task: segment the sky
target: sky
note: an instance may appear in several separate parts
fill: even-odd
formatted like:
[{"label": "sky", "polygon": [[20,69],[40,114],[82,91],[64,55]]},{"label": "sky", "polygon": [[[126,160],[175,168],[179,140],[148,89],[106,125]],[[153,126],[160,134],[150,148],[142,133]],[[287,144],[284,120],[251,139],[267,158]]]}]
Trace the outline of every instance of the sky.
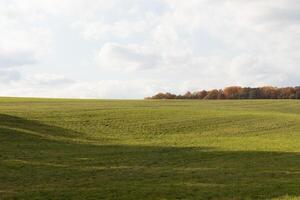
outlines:
[{"label": "sky", "polygon": [[189,90],[194,91],[237,85],[254,87],[259,86],[300,86],[300,4],[298,0],[133,0],[0,0],[0,96],[80,98],[137,99],[153,95],[158,92],[184,93]]}]

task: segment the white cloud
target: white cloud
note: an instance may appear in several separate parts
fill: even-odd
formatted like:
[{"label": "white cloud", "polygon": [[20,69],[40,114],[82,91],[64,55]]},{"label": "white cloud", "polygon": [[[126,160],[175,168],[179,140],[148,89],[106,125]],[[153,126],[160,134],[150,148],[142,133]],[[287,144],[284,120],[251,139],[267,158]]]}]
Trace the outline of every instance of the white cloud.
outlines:
[{"label": "white cloud", "polygon": [[6,68],[17,67],[25,65],[35,64],[36,60],[35,62],[34,56],[32,52],[17,52],[3,51],[2,53],[0,49],[0,68]]},{"label": "white cloud", "polygon": [[[194,90],[240,84],[246,86],[273,85],[282,86],[290,84],[299,86],[300,73],[298,69],[300,62],[300,5],[298,0],[223,0],[191,0],[187,1],[177,0],[92,0],[88,2],[83,0],[30,0],[26,1],[0,1],[0,67],[2,71],[0,80],[12,80],[8,84],[16,87],[5,90],[7,94],[38,96],[99,97],[142,97],[159,91],[184,92],[184,90]],[[50,75],[52,64],[59,66],[53,74],[68,74],[68,78],[58,75]],[[23,70],[21,75],[17,68],[21,66],[31,66],[30,71]],[[58,92],[52,85],[61,86]],[[96,77],[95,73],[99,73],[99,79],[86,77]],[[89,63],[84,66],[77,63]],[[89,75],[82,76],[83,71]]]},{"label": "white cloud", "polygon": [[141,46],[135,45],[123,45],[111,43],[106,43],[101,49],[96,59],[100,67],[105,68],[111,68],[117,70],[123,70],[127,71],[138,70],[143,70],[158,67],[160,61],[160,57],[149,49]]},{"label": "white cloud", "polygon": [[12,81],[17,81],[21,79],[21,76],[19,72],[15,70],[0,70],[0,83],[2,84],[6,83],[10,83]]},{"label": "white cloud", "polygon": [[74,81],[69,79],[64,76],[55,74],[35,74],[23,78],[23,80],[34,87],[35,86],[42,86],[40,87],[49,86],[55,86],[53,87],[59,86],[63,86],[68,85],[74,83]]},{"label": "white cloud", "polygon": [[52,33],[46,25],[37,24],[41,19],[43,14],[37,11],[34,7],[30,8],[31,2],[26,3],[22,1],[0,1],[0,36],[1,40],[0,45],[0,68],[17,67],[25,65],[34,65],[39,59],[50,51],[52,40]]},{"label": "white cloud", "polygon": [[[5,85],[0,84],[0,95],[3,96],[41,97],[61,98],[59,97],[78,98],[113,98],[118,99],[125,98],[138,98],[151,95],[157,91],[163,90],[166,91],[173,89],[169,86],[166,86],[164,82],[160,81],[152,80],[122,80],[124,81],[116,80],[94,81],[78,81],[70,80],[64,77],[59,75],[49,74],[39,74],[32,76],[23,78],[17,81],[11,82]],[[0,81],[2,80],[0,75]]]}]

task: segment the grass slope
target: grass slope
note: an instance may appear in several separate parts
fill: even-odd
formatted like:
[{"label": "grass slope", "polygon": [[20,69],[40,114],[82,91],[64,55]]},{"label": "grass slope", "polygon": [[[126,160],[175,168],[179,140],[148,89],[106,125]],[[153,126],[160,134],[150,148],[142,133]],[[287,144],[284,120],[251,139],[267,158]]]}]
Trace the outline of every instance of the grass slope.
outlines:
[{"label": "grass slope", "polygon": [[43,99],[0,98],[0,199],[201,199],[298,199],[300,192],[300,101],[284,100],[238,101],[124,101]]}]

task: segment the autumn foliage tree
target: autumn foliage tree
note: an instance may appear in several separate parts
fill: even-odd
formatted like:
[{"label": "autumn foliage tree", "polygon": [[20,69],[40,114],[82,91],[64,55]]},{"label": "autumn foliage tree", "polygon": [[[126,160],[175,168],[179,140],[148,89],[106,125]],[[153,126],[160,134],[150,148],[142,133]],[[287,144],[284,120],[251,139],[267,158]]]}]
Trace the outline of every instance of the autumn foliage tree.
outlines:
[{"label": "autumn foliage tree", "polygon": [[169,93],[159,93],[151,97],[147,97],[146,99],[300,99],[300,87],[288,87],[280,88],[269,86],[260,87],[256,88],[245,87],[235,86],[230,86],[232,87],[227,87],[223,89],[215,89],[208,91],[205,90],[193,92],[188,91],[183,95],[177,95]]},{"label": "autumn foliage tree", "polygon": [[224,90],[224,95],[226,99],[239,99],[241,98],[242,90],[243,90],[242,87],[237,86],[233,86],[231,87],[226,87]]},{"label": "autumn foliage tree", "polygon": [[295,97],[296,99],[300,99],[300,87],[296,87],[295,90]]},{"label": "autumn foliage tree", "polygon": [[218,99],[219,95],[219,91],[216,89],[209,91],[208,94],[203,98],[206,99]]}]

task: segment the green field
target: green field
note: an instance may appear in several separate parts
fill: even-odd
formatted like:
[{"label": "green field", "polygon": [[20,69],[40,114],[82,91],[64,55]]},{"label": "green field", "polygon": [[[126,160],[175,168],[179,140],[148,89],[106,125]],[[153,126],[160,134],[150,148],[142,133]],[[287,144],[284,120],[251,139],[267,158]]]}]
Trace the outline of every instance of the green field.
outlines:
[{"label": "green field", "polygon": [[296,199],[300,197],[300,101],[295,100],[195,101],[191,100],[149,101],[143,100],[137,101],[41,99],[0,98],[0,199],[148,199]]}]

